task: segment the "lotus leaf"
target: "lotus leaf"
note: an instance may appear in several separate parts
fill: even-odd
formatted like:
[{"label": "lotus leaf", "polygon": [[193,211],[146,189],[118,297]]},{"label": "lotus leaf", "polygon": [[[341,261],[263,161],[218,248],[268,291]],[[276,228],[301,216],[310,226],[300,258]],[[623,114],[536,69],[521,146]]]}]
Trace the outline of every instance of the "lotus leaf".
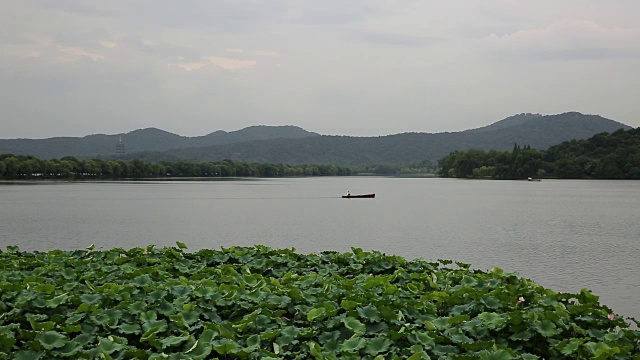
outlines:
[{"label": "lotus leaf", "polygon": [[62,347],[67,343],[68,339],[66,336],[55,331],[45,331],[38,334],[37,339],[40,343],[45,349],[49,350]]},{"label": "lotus leaf", "polygon": [[418,359],[441,358],[471,359],[606,358],[632,359],[640,356],[640,332],[630,329],[624,318],[597,302],[599,298],[586,289],[577,294],[558,294],[531,281],[495,268],[488,272],[470,269],[470,265],[448,261],[428,262],[354,249],[349,253],[326,251],[320,254],[302,255],[291,249],[271,249],[261,246],[187,252],[185,245],[172,248],[146,248],[99,250],[52,251],[43,253],[20,252],[17,248],[0,254],[0,335],[0,359],[5,352],[17,359],[94,358],[202,359],[220,357],[231,359],[261,358],[372,359]]}]

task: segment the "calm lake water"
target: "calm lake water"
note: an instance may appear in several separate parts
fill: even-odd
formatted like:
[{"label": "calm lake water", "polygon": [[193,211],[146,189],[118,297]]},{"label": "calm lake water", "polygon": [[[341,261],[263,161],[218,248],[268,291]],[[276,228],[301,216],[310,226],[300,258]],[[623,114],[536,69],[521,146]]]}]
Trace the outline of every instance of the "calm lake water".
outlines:
[{"label": "calm lake water", "polygon": [[[174,246],[176,241],[185,242],[191,250],[260,244],[276,248],[295,248],[302,254],[325,250],[347,251],[355,247],[413,258],[446,259],[471,263],[473,268],[486,270],[496,266],[534,280],[557,291],[576,292],[585,287],[591,289],[618,314],[640,318],[640,272],[637,268],[640,251],[640,181],[475,181],[423,178],[350,177],[207,181],[77,182],[0,183],[0,247],[19,245],[22,250],[79,249],[95,244],[97,248],[160,246]],[[376,199],[340,199],[348,190],[352,193],[376,193]]]}]

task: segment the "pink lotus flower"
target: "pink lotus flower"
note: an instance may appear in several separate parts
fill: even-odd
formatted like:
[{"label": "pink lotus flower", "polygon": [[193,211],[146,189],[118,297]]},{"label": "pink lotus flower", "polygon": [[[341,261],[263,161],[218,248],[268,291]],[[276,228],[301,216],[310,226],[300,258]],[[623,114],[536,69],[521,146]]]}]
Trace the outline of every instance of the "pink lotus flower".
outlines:
[{"label": "pink lotus flower", "polygon": [[522,296],[521,295],[518,299],[518,303],[521,303],[525,301],[525,298]]},{"label": "pink lotus flower", "polygon": [[607,316],[609,320],[614,320],[615,316],[615,314],[611,313],[612,314],[608,314]]},{"label": "pink lotus flower", "polygon": [[281,320],[286,320],[288,319],[284,316],[281,316]]},{"label": "pink lotus flower", "polygon": [[489,283],[486,285],[491,286],[491,282],[487,282]]}]

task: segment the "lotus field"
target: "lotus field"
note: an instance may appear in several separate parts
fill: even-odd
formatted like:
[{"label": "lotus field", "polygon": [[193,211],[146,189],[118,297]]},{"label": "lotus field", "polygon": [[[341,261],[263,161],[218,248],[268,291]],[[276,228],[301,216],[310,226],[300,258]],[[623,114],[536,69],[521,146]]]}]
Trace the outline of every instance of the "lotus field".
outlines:
[{"label": "lotus field", "polygon": [[474,270],[467,264],[441,260],[434,262],[407,259],[354,248],[350,253],[327,252],[305,255],[290,249],[271,249],[263,246],[237,247],[190,252],[178,241],[177,247],[94,250],[23,252],[12,246],[0,252],[0,359],[410,359],[640,359],[640,331],[632,329],[626,320],[598,302],[598,297],[585,290],[577,294],[557,293],[528,280],[495,268],[489,271]]}]

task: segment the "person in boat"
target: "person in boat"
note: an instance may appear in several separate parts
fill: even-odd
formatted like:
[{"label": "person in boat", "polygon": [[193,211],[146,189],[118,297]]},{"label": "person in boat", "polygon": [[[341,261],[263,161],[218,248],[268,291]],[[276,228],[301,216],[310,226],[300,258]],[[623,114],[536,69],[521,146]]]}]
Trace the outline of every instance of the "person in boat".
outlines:
[{"label": "person in boat", "polygon": [[348,191],[347,196],[351,196],[350,191]]}]

